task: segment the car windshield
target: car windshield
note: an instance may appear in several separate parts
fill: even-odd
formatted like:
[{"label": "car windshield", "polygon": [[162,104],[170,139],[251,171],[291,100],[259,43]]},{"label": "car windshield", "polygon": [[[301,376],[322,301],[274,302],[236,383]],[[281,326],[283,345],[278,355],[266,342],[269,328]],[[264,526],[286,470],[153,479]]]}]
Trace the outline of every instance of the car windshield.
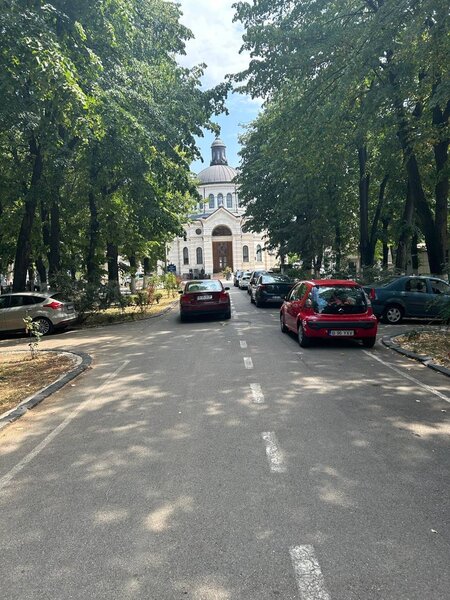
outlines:
[{"label": "car windshield", "polygon": [[212,280],[210,281],[200,281],[188,282],[185,287],[185,292],[190,292],[217,291],[222,291],[222,286],[220,282],[216,280]]},{"label": "car windshield", "polygon": [[354,286],[315,286],[311,292],[311,298],[315,312],[321,314],[353,314],[366,312],[367,308],[367,302],[366,297],[362,288]]}]

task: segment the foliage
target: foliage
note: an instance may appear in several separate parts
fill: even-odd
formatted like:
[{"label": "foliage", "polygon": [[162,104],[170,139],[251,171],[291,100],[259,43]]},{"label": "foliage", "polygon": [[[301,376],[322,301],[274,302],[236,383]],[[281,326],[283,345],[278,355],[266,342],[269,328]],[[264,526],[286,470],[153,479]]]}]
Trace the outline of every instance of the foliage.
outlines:
[{"label": "foliage", "polygon": [[377,241],[386,261],[388,245],[396,247],[397,268],[405,270],[412,238],[417,232],[425,239],[431,272],[444,273],[448,234],[448,157],[450,105],[450,75],[448,68],[450,18],[447,3],[442,0],[364,0],[343,0],[293,2],[286,0],[261,0],[253,3],[241,2],[236,3],[236,18],[245,26],[244,47],[252,56],[249,68],[234,78],[252,96],[265,98],[263,110],[242,138],[241,198],[247,209],[249,230],[269,231],[269,246],[278,247],[281,257],[289,252],[299,253],[304,263],[317,271],[322,266],[325,249],[332,249],[337,271],[342,270],[341,260],[345,254],[359,252],[363,266],[372,267],[377,261]]},{"label": "foliage", "polygon": [[180,232],[196,193],[194,181],[189,171],[189,163],[200,155],[194,137],[201,135],[202,128],[216,128],[209,118],[222,111],[228,85],[224,84],[202,92],[200,82],[204,67],[182,68],[175,62],[192,33],[180,23],[180,7],[164,0],[93,0],[89,2],[72,2],[68,0],[37,0],[25,3],[14,0],[6,0],[0,14],[0,90],[2,101],[0,108],[0,212],[2,223],[0,234],[0,272],[14,261],[14,290],[24,289],[28,267],[35,265],[43,282],[57,274],[69,272],[95,288],[100,282],[106,255],[108,259],[108,278],[118,283],[117,254],[138,260],[163,258],[166,242]]},{"label": "foliage", "polygon": [[30,337],[30,341],[28,345],[30,349],[31,357],[33,359],[37,357],[38,353],[38,348],[40,340],[42,336],[40,329],[39,323],[33,321],[32,317],[28,316],[23,319],[24,324],[26,333],[28,333]]}]

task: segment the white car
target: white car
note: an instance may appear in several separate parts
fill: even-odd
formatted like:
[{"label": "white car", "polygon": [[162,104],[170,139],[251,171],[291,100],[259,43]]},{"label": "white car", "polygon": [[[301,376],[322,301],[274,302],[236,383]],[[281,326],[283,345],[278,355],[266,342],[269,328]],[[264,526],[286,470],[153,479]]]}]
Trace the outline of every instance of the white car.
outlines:
[{"label": "white car", "polygon": [[241,290],[246,290],[248,287],[251,275],[251,271],[247,271],[249,272],[246,272],[240,277],[238,285]]},{"label": "white car", "polygon": [[23,319],[30,316],[34,322],[38,323],[41,334],[44,335],[51,333],[54,329],[61,329],[76,321],[78,316],[75,310],[73,303],[60,300],[60,293],[23,292],[0,295],[0,332],[13,331],[22,331],[26,328]]}]

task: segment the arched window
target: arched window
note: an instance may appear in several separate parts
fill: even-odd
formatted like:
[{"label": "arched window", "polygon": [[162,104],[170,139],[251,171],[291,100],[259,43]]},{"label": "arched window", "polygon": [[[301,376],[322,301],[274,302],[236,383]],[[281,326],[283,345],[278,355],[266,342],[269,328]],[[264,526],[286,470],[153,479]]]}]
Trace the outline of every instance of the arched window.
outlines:
[{"label": "arched window", "polygon": [[188,265],[189,263],[189,252],[187,247],[184,247],[183,250],[183,263],[184,265]]},{"label": "arched window", "polygon": [[243,262],[249,262],[249,249],[247,245],[244,245],[242,250],[243,252]]},{"label": "arched window", "polygon": [[221,193],[220,193],[217,195],[218,207],[223,206],[224,202],[223,194]]},{"label": "arched window", "polygon": [[256,261],[258,262],[262,262],[262,252],[261,245],[257,245],[256,252]]},{"label": "arched window", "polygon": [[196,261],[197,265],[202,265],[203,263],[203,252],[201,247],[198,247],[196,250]]},{"label": "arched window", "polygon": [[227,192],[226,201],[227,208],[232,208],[232,194]]},{"label": "arched window", "polygon": [[215,227],[212,233],[212,236],[231,236],[232,232],[229,227],[222,225],[218,225],[220,226]]},{"label": "arched window", "polygon": [[209,197],[209,208],[213,208],[215,207],[215,203],[214,194],[210,194]]}]

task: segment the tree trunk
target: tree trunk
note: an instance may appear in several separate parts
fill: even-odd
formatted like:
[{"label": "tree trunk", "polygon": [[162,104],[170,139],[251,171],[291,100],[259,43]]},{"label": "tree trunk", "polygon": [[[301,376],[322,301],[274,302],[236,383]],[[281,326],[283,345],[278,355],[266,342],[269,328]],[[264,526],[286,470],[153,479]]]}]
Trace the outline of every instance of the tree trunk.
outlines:
[{"label": "tree trunk", "polygon": [[[130,289],[133,294],[137,293],[136,292],[136,279],[137,263],[136,256],[132,254],[129,258],[130,266]],[[143,287],[146,288],[148,283],[146,274],[144,272]]]},{"label": "tree trunk", "polygon": [[[449,271],[448,240],[448,199],[449,195],[448,154],[449,140],[448,136],[434,145],[434,152],[437,178],[437,182],[435,188],[435,198],[436,202],[435,211],[435,218],[436,234],[439,244],[448,255],[444,254],[444,260],[446,264],[442,272]],[[450,115],[450,100],[443,112],[437,104],[433,110],[433,124],[442,130],[448,123]]]},{"label": "tree trunk", "polygon": [[41,255],[36,260],[36,268],[38,272],[40,281],[40,291],[46,291],[48,287],[47,282],[47,270],[44,262]]},{"label": "tree trunk", "polygon": [[61,242],[60,218],[59,193],[58,198],[53,201],[51,209],[50,227],[49,250],[48,254],[49,272],[49,278],[57,274],[61,269],[60,240]]},{"label": "tree trunk", "polygon": [[390,216],[381,218],[382,226],[382,238],[383,250],[382,267],[385,271],[388,267],[389,257],[388,234],[388,230],[391,218]]},{"label": "tree trunk", "polygon": [[370,261],[370,247],[368,221],[369,207],[369,194],[370,176],[367,172],[367,162],[368,158],[366,146],[363,146],[358,149],[359,171],[359,185],[360,229],[360,241],[359,246],[362,269],[364,270],[364,267],[371,266]]},{"label": "tree trunk", "polygon": [[118,255],[118,246],[112,242],[107,242],[107,252],[108,278],[109,283],[115,283],[119,284],[119,278]]},{"label": "tree trunk", "polygon": [[418,274],[419,265],[418,252],[418,236],[416,232],[414,232],[412,236],[411,243],[411,260],[412,270],[414,274]]},{"label": "tree trunk", "polygon": [[398,272],[406,273],[408,258],[408,251],[410,247],[410,242],[412,234],[412,230],[414,211],[414,198],[411,193],[409,183],[407,189],[406,200],[404,208],[400,237],[399,238],[397,247],[395,263],[395,267]]},{"label": "tree trunk", "polygon": [[388,76],[394,92],[394,102],[396,109],[398,125],[398,130],[397,134],[401,145],[405,161],[410,190],[419,220],[420,226],[425,238],[430,270],[434,275],[441,275],[445,273],[445,255],[446,249],[442,244],[442,232],[439,228],[442,224],[442,206],[436,208],[435,218],[440,224],[435,222],[431,208],[427,200],[423,187],[417,159],[410,141],[410,129],[405,112],[403,103],[398,94],[398,87],[395,74],[391,72]]},{"label": "tree trunk", "polygon": [[96,258],[96,253],[99,235],[99,230],[98,211],[95,196],[93,191],[90,191],[88,195],[90,217],[89,228],[89,242],[86,262],[87,278],[89,284],[99,284],[99,270]]},{"label": "tree trunk", "polygon": [[18,237],[16,247],[16,251],[14,263],[13,288],[13,292],[19,292],[24,290],[26,284],[27,270],[29,266],[31,254],[31,237],[37,205],[38,197],[38,192],[37,187],[42,175],[43,167],[43,159],[40,146],[37,143],[34,137],[30,141],[29,146],[31,155],[34,159],[32,175],[29,188],[28,188],[24,204],[24,212]]},{"label": "tree trunk", "polygon": [[367,258],[371,262],[367,263],[371,266],[373,266],[375,259],[375,252],[376,244],[378,240],[378,229],[380,218],[384,203],[386,186],[390,176],[386,173],[380,185],[377,205],[373,219],[372,223],[370,236],[369,243],[369,254]]}]

